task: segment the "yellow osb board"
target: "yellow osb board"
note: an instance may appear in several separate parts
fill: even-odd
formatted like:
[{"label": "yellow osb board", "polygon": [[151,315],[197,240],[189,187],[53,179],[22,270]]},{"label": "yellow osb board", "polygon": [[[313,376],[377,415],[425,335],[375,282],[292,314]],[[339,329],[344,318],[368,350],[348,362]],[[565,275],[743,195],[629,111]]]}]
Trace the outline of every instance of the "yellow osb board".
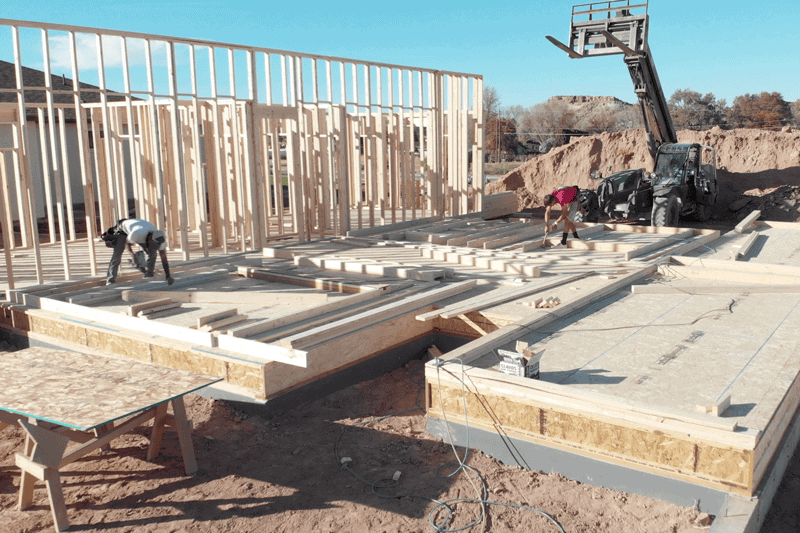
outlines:
[{"label": "yellow osb board", "polygon": [[28,319],[29,327],[29,331],[39,334],[61,339],[78,344],[86,345],[86,338],[85,327],[60,320],[54,320],[39,316],[35,316],[30,313]]},{"label": "yellow osb board", "polygon": [[227,379],[229,383],[247,388],[256,391],[262,399],[265,395],[265,376],[264,367],[245,364],[241,364],[234,362],[228,362]]},{"label": "yellow osb board", "polygon": [[671,436],[606,423],[577,415],[573,415],[546,409],[545,416],[545,432],[546,436],[581,445],[593,449],[623,455],[639,461],[646,461],[690,472],[694,470],[695,448],[694,443],[676,439]]},{"label": "yellow osb board", "polygon": [[153,363],[176,369],[189,370],[200,372],[216,376],[225,377],[227,376],[226,362],[200,353],[195,353],[168,346],[163,346],[151,344],[152,359]]},{"label": "yellow osb board", "polygon": [[[540,433],[540,410],[533,406],[517,403],[512,400],[499,396],[489,396],[468,392],[466,394],[467,412],[468,416],[491,424],[499,424],[534,433]],[[453,417],[456,423],[464,420],[464,396],[461,390],[451,389],[446,387],[441,389],[441,397],[437,385],[431,385],[430,400],[432,408],[441,412],[440,399],[446,414]]]},{"label": "yellow osb board", "polygon": [[664,433],[631,427],[575,414],[524,403],[498,395],[489,395],[466,392],[466,396],[460,388],[442,387],[440,400],[439,386],[430,383],[429,409],[431,416],[442,417],[442,405],[449,421],[464,424],[464,403],[466,398],[468,420],[493,426],[502,425],[504,430],[515,433],[519,438],[540,444],[550,441],[554,443],[622,459],[631,466],[643,464],[680,474],[690,479],[698,479],[708,484],[748,494],[752,493],[753,452],[717,447],[701,441]]},{"label": "yellow osb board", "polygon": [[0,361],[0,372],[3,376],[3,385],[0,389],[0,406],[7,411],[33,417],[84,430],[94,428],[218,381],[216,377],[151,365],[117,357],[42,348],[29,348],[4,354]]},{"label": "yellow osb board", "polygon": [[95,329],[87,328],[86,333],[87,340],[86,345],[91,348],[97,349],[116,354],[121,355],[145,362],[152,362],[150,344],[144,341],[126,338],[113,333]]}]

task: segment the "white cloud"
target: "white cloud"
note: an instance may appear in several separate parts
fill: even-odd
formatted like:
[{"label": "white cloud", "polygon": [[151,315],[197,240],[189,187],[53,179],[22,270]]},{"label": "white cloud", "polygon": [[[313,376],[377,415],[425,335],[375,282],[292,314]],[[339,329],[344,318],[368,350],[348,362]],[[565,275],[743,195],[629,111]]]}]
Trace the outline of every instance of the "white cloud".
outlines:
[{"label": "white cloud", "polygon": [[[79,70],[98,69],[98,59],[97,40],[95,35],[77,33],[75,37]],[[51,35],[49,40],[51,63],[51,68],[54,72],[61,71],[71,72],[71,61],[69,39],[67,35]],[[105,68],[122,68],[122,51],[123,41],[121,37],[104,35],[102,39],[102,48]],[[142,66],[146,64],[145,42],[141,39],[131,39],[126,39],[129,66]],[[154,65],[167,65],[167,44],[162,41],[151,41],[151,52]]]}]

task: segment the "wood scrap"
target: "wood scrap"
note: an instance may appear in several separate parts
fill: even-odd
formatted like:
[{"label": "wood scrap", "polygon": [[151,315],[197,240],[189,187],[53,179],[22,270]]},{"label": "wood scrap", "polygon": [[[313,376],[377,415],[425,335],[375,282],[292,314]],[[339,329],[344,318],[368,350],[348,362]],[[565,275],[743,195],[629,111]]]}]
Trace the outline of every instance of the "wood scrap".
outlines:
[{"label": "wood scrap", "polygon": [[134,317],[138,315],[140,311],[147,309],[174,303],[171,298],[160,298],[162,299],[151,300],[134,304],[128,307],[127,314]]},{"label": "wood scrap", "polygon": [[122,300],[142,302],[163,298],[170,298],[174,301],[185,303],[208,303],[221,304],[226,303],[260,305],[278,305],[282,304],[303,305],[319,305],[328,302],[328,294],[322,293],[287,291],[282,290],[269,292],[234,291],[144,291],[122,290]]},{"label": "wood scrap", "polygon": [[199,329],[206,325],[216,321],[218,321],[228,317],[234,316],[238,314],[238,309],[233,308],[201,316],[197,318],[197,328]]}]

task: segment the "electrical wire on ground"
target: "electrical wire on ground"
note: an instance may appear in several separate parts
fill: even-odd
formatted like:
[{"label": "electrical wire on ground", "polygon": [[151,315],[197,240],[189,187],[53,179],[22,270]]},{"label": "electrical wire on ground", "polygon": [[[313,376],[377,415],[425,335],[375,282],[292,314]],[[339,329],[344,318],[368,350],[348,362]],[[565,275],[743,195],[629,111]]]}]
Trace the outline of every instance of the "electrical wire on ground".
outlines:
[{"label": "electrical wire on ground", "polygon": [[[488,500],[488,485],[481,475],[473,468],[466,464],[470,451],[470,428],[467,414],[465,372],[463,361],[457,359],[446,362],[438,360],[437,369],[440,408],[444,416],[451,447],[457,460],[441,464],[435,472],[438,477],[450,478],[463,471],[476,493],[477,498],[454,498],[442,501],[424,495],[412,494],[388,495],[379,491],[399,485],[400,474],[399,470],[390,478],[382,478],[371,482],[365,479],[353,470],[350,465],[353,460],[349,457],[342,457],[339,453],[339,443],[347,428],[364,426],[406,413],[424,409],[420,404],[419,399],[422,389],[417,393],[416,407],[357,423],[352,426],[345,426],[337,437],[334,446],[334,452],[338,464],[359,481],[371,489],[372,493],[378,497],[392,499],[415,498],[431,502],[435,506],[428,512],[428,521],[435,531],[442,533],[452,533],[468,530],[482,523],[485,532],[487,516],[487,506],[499,506],[533,511],[543,516],[555,525],[561,533],[567,533],[559,522],[546,512],[531,506],[492,501]],[[467,432],[466,443],[463,458],[459,456],[449,422],[444,411],[439,373],[443,365],[461,363],[461,377],[455,376],[461,383],[464,406],[465,425]],[[472,503],[480,505],[480,514],[475,520],[463,526],[455,528],[447,528],[455,518],[455,505],[460,503]],[[452,465],[456,467],[449,474],[441,474],[441,470]],[[417,384],[424,385],[424,379],[419,383],[412,374],[411,381]],[[444,509],[444,515],[437,521],[436,517]]]}]

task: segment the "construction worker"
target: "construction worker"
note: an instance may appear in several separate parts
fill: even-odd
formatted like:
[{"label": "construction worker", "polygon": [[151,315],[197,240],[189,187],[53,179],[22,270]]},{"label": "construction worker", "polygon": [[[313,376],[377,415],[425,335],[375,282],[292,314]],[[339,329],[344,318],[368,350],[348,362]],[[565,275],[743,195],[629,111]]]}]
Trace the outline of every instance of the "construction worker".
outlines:
[{"label": "construction worker", "polygon": [[[566,246],[568,235],[570,231],[575,239],[579,239],[574,221],[575,216],[578,212],[583,210],[578,200],[578,196],[580,189],[576,186],[566,186],[555,190],[550,194],[544,196],[544,205],[546,209],[544,217],[547,232],[551,231],[555,232],[560,222],[564,222],[562,240],[557,246]],[[551,213],[552,209],[560,207],[560,216],[550,227]]]},{"label": "construction worker", "polygon": [[[120,263],[126,246],[133,257],[132,264],[144,274],[144,278],[153,278],[157,251],[160,256],[168,284],[172,285],[174,280],[170,275],[168,262],[165,250],[167,245],[164,233],[146,220],[132,218],[123,219],[103,233],[101,237],[107,246],[114,249],[107,271],[107,285],[115,283]],[[133,248],[133,244],[138,244],[141,250],[135,253]]]}]

